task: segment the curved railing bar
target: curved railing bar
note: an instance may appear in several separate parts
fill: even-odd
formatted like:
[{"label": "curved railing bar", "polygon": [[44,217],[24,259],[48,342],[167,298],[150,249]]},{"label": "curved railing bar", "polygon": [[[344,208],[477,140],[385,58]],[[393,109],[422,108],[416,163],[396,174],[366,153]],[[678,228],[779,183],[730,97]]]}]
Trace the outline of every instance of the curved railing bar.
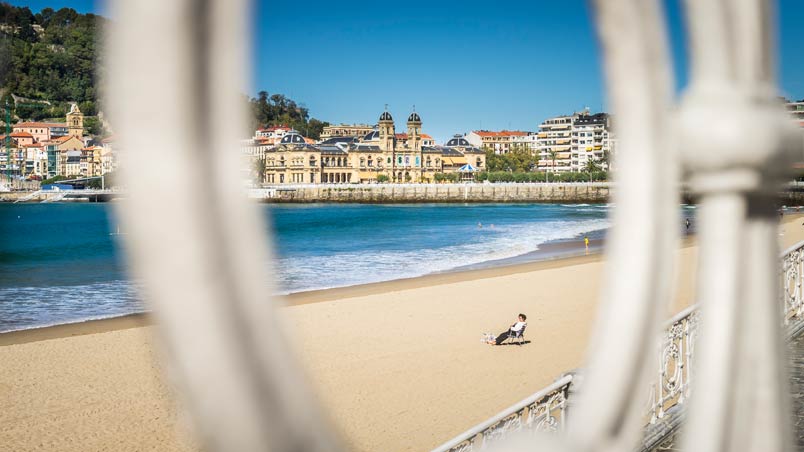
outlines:
[{"label": "curved railing bar", "polygon": [[641,431],[647,373],[655,367],[655,341],[644,339],[658,337],[661,321],[672,292],[673,257],[676,245],[676,230],[668,225],[678,224],[677,164],[669,147],[668,114],[672,85],[664,24],[659,3],[655,1],[631,0],[599,0],[594,2],[607,79],[607,85],[619,140],[617,184],[614,200],[613,224],[606,250],[607,261],[602,300],[603,309],[599,314],[579,398],[569,422],[570,432],[567,439],[575,450],[630,450],[638,441]]},{"label": "curved railing bar", "polygon": [[152,308],[169,372],[192,416],[206,451],[332,451],[340,449],[314,402],[282,328],[271,294],[265,231],[255,205],[248,202],[242,192],[237,158],[238,136],[245,128],[245,105],[240,94],[246,88],[240,74],[249,73],[247,36],[249,17],[246,0],[150,0],[118,1],[112,5],[117,20],[109,37],[111,111],[123,151],[121,168],[131,196],[117,209],[127,233],[127,252],[135,279],[142,282],[142,295]]},{"label": "curved railing bar", "polygon": [[[793,150],[783,111],[775,98],[769,28],[769,2],[760,0],[687,0],[687,7],[693,67],[690,85],[679,110],[679,135],[684,164],[690,175],[690,187],[700,195],[698,300],[701,304],[701,330],[695,392],[691,402],[689,423],[683,449],[709,452],[729,450],[744,451],[790,451],[790,427],[787,412],[784,349],[781,342],[777,280],[775,195]],[[709,127],[701,127],[699,121],[705,118]]]}]

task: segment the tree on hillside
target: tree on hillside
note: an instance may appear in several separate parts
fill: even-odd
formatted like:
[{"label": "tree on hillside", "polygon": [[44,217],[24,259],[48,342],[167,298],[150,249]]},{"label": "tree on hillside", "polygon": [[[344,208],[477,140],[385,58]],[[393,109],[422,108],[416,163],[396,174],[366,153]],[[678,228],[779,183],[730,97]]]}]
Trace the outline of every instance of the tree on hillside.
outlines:
[{"label": "tree on hillside", "polygon": [[330,124],[314,118],[310,119],[308,109],[283,95],[277,94],[270,95],[265,91],[260,91],[255,98],[249,100],[255,126],[271,126],[286,125],[295,129],[311,138],[318,139],[325,126]]}]

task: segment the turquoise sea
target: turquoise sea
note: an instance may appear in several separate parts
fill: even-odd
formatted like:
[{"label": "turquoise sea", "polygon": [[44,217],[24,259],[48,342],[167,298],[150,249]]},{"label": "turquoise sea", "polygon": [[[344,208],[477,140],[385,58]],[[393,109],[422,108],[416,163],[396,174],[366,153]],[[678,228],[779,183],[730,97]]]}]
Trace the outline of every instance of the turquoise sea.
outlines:
[{"label": "turquoise sea", "polygon": [[[531,254],[545,243],[567,241],[587,233],[592,238],[600,237],[609,225],[607,205],[509,204],[468,205],[418,204],[409,205],[260,205],[266,219],[266,234],[273,233],[278,262],[276,266],[279,286],[284,293],[344,286],[410,277],[492,262],[496,264]],[[0,332],[128,314],[145,310],[136,293],[136,284],[129,283],[119,241],[125,235],[111,235],[118,227],[109,204],[0,204]]]}]

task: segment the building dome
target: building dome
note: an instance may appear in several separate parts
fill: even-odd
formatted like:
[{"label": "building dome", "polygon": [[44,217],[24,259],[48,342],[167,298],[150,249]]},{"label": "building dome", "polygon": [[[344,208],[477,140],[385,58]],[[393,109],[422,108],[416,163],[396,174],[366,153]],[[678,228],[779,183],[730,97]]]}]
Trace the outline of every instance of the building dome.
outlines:
[{"label": "building dome", "polygon": [[447,142],[446,146],[449,147],[464,146],[468,147],[472,145],[462,136],[455,136]]},{"label": "building dome", "polygon": [[388,111],[384,111],[379,118],[379,121],[393,121],[393,119],[389,112]]},{"label": "building dome", "polygon": [[288,133],[281,139],[280,144],[304,144],[306,143],[303,137],[297,132],[293,131]]},{"label": "building dome", "polygon": [[421,122],[421,119],[419,115],[415,111],[409,116],[408,121],[409,122]]}]

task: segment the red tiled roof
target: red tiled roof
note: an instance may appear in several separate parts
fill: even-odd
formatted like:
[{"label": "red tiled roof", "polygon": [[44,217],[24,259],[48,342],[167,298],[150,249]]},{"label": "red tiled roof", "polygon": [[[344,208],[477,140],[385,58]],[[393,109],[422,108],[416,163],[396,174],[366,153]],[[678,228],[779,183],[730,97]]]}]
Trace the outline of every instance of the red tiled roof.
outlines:
[{"label": "red tiled roof", "polygon": [[9,135],[13,138],[33,138],[33,135],[29,134],[31,133],[23,132],[13,132]]},{"label": "red tiled roof", "polygon": [[421,138],[424,139],[432,140],[434,138],[428,134],[421,134]]},{"label": "red tiled roof", "polygon": [[282,130],[287,131],[291,130],[291,128],[286,126],[273,126],[271,127],[258,129],[258,131],[262,132],[269,131],[273,131]]},{"label": "red tiled roof", "polygon": [[519,131],[511,131],[503,130],[498,132],[496,131],[490,131],[482,130],[480,131],[474,131],[475,134],[481,137],[493,137],[516,136],[525,136],[529,134],[527,132]]},{"label": "red tiled roof", "polygon": [[59,137],[52,140],[53,142],[62,143],[63,143],[74,137],[71,135],[64,135],[66,136]]},{"label": "red tiled roof", "polygon": [[14,129],[19,128],[34,128],[32,127],[41,128],[48,128],[59,127],[66,128],[68,124],[64,123],[56,123],[34,122],[23,122],[12,125]]},{"label": "red tiled roof", "polygon": [[40,143],[34,143],[30,144],[24,145],[24,147],[29,148],[41,148],[44,146]]}]

